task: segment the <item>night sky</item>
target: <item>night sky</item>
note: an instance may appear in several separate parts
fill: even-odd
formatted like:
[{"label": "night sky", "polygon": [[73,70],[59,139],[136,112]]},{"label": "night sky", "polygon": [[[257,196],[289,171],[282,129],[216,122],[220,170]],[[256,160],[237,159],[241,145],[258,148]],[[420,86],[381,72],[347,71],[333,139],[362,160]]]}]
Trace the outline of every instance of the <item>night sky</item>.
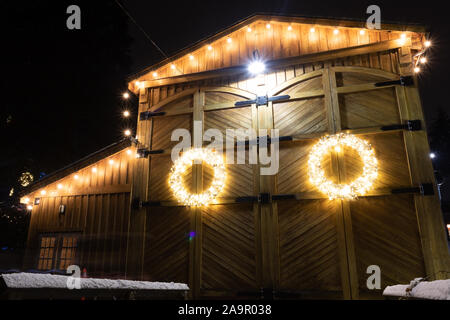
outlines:
[{"label": "night sky", "polygon": [[[135,98],[125,103],[121,97],[126,87],[127,76],[161,60],[163,56],[150,43],[114,1],[74,1],[4,1],[0,4],[2,41],[1,58],[1,87],[0,114],[2,151],[0,155],[0,202],[6,199],[10,188],[15,185],[21,172],[28,169],[36,175],[47,174],[121,138],[122,130],[135,124],[134,118],[127,123],[120,118],[123,108],[137,108]],[[366,7],[374,3],[381,7],[382,22],[419,23],[429,27],[433,43],[429,65],[420,75],[420,88],[429,132],[441,109],[448,113],[448,85],[450,46],[450,25],[448,12],[439,1],[416,3],[409,1],[301,1],[295,0],[261,1],[152,1],[122,0],[121,2],[152,39],[169,55],[193,43],[217,32],[255,13],[269,13],[339,18],[366,19]],[[66,8],[72,4],[80,5],[82,13],[82,30],[76,31],[66,29]],[[448,176],[446,149],[434,160],[437,168]],[[444,120],[438,132],[449,132]]]}]

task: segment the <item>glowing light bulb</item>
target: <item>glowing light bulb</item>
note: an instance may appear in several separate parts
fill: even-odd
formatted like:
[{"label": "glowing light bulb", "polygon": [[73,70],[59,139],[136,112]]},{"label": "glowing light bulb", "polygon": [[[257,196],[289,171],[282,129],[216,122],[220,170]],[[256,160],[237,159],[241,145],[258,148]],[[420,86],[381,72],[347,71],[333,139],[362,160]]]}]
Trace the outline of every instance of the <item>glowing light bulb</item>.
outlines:
[{"label": "glowing light bulb", "polygon": [[57,187],[58,189],[62,189],[63,187],[63,185],[62,184],[58,184]]},{"label": "glowing light bulb", "polygon": [[338,153],[341,152],[341,148],[338,144],[338,146],[335,146],[334,150],[336,150],[334,151]]},{"label": "glowing light bulb", "polygon": [[28,197],[24,199],[24,203],[27,204],[29,203],[30,199]]},{"label": "glowing light bulb", "polygon": [[402,40],[406,39],[406,34],[404,33],[401,34],[401,39],[404,39]]},{"label": "glowing light bulb", "polygon": [[128,117],[130,116],[130,112],[127,110],[126,109],[123,113],[123,116],[127,118]]},{"label": "glowing light bulb", "polygon": [[33,206],[31,205],[27,205],[27,210],[31,211],[33,208]]},{"label": "glowing light bulb", "polygon": [[80,179],[79,178],[79,177],[76,173],[74,176],[75,181],[76,180]]},{"label": "glowing light bulb", "polygon": [[130,150],[128,150],[126,151],[127,155],[131,155],[132,153],[132,151]]},{"label": "glowing light bulb", "polygon": [[210,51],[213,49],[211,45],[208,45],[207,49]]},{"label": "glowing light bulb", "polygon": [[46,190],[43,190],[39,193],[42,195],[46,195],[47,191],[46,193]]},{"label": "glowing light bulb", "polygon": [[421,71],[419,67],[415,67],[414,70],[415,73],[419,73]]},{"label": "glowing light bulb", "polygon": [[263,62],[259,61],[252,61],[248,67],[248,71],[253,74],[259,74],[263,72],[264,72],[265,68],[265,64]]},{"label": "glowing light bulb", "polygon": [[287,29],[289,31],[293,30],[292,29],[292,26],[289,25]]},{"label": "glowing light bulb", "polygon": [[334,29],[333,33],[336,35],[340,34],[339,33],[339,30],[338,29]]},{"label": "glowing light bulb", "polygon": [[194,59],[194,56],[193,55],[189,55],[189,59],[192,60]]},{"label": "glowing light bulb", "polygon": [[227,40],[228,43],[231,43],[232,42],[232,38],[228,37]]},{"label": "glowing light bulb", "polygon": [[251,32],[252,30],[251,26],[250,28],[249,26],[247,29],[247,32]]},{"label": "glowing light bulb", "polygon": [[93,167],[92,170],[93,173],[96,173],[97,172],[97,168],[95,167]]},{"label": "glowing light bulb", "polygon": [[271,26],[269,22],[267,25],[266,23],[266,28],[269,29],[271,28]]},{"label": "glowing light bulb", "polygon": [[110,165],[113,165],[114,164],[114,160],[110,159],[109,162]]},{"label": "glowing light bulb", "polygon": [[174,68],[176,68],[174,64],[171,64],[171,69],[174,70],[176,69]]},{"label": "glowing light bulb", "polygon": [[131,131],[129,130],[125,130],[124,133],[125,136],[130,136],[131,135]]},{"label": "glowing light bulb", "polygon": [[420,60],[421,63],[424,64],[428,61],[427,60],[426,57],[422,57]]},{"label": "glowing light bulb", "polygon": [[128,99],[130,96],[128,92],[126,92],[123,94],[123,98],[125,99]]},{"label": "glowing light bulb", "polygon": [[428,40],[427,41],[426,40],[424,44],[425,46],[426,47],[430,47],[431,46],[431,42],[432,41]]},{"label": "glowing light bulb", "polygon": [[155,79],[158,75],[157,72],[153,72],[153,76]]},{"label": "glowing light bulb", "polygon": [[310,33],[315,33],[315,31],[316,31],[314,27],[313,27],[311,28],[310,29]]},{"label": "glowing light bulb", "polygon": [[360,32],[360,35],[364,35],[365,34],[365,30],[361,29],[363,30],[360,30],[359,34]]},{"label": "glowing light bulb", "polygon": [[429,154],[429,155],[431,159],[434,159],[436,156],[436,154],[432,152]]}]

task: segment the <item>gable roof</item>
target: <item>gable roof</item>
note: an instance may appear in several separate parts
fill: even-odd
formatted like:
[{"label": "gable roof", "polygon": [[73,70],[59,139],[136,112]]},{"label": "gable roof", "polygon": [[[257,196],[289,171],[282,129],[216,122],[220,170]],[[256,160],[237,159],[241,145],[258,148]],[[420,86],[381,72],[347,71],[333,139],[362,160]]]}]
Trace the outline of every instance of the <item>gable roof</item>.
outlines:
[{"label": "gable roof", "polygon": [[131,140],[128,138],[124,138],[124,139],[109,145],[76,161],[64,167],[53,172],[34,182],[19,192],[19,196],[24,196],[30,194],[44,186],[48,185],[69,175],[77,171],[94,163],[120,151],[131,146]]},{"label": "gable roof", "polygon": [[[217,32],[214,34],[196,42],[193,44],[180,50],[168,58],[162,60],[157,63],[146,68],[128,77],[129,85],[134,81],[160,68],[165,66],[174,61],[214,42],[226,37],[236,31],[256,22],[262,22],[266,23],[271,22],[290,23],[307,24],[317,26],[322,26],[338,28],[355,28],[366,29],[366,21],[346,18],[332,18],[318,17],[296,16],[269,14],[260,14],[258,13],[241,20],[226,28]],[[410,23],[382,23],[382,28],[374,31],[388,31],[409,32],[426,33],[426,27],[422,25]]]}]

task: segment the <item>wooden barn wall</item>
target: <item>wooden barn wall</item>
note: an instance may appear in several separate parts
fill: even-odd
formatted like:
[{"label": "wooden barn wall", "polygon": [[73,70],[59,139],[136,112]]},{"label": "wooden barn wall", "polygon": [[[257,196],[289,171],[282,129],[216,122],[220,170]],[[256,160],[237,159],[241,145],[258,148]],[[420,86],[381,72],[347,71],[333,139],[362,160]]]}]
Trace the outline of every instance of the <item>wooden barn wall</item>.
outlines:
[{"label": "wooden barn wall", "polygon": [[[88,275],[93,276],[124,277],[130,200],[131,156],[124,150],[78,171],[37,191],[34,195],[27,195],[33,203],[34,198],[40,198],[40,205],[35,205],[32,211],[29,229],[27,255],[25,261],[25,269],[36,268],[38,259],[39,235],[44,234],[55,234],[66,233],[75,234],[78,239],[75,259],[72,263],[87,269]],[[64,215],[60,215],[58,210],[61,203],[67,207]],[[39,193],[43,190],[47,191],[45,197]],[[93,167],[98,171],[93,173]],[[57,185],[63,186],[60,190]],[[78,174],[78,179],[73,178]]]},{"label": "wooden barn wall", "polygon": [[[175,59],[169,63],[158,67],[137,79],[141,81],[158,79],[201,72],[246,64],[253,58],[253,52],[257,49],[261,57],[266,61],[299,56],[362,45],[373,44],[389,40],[399,39],[402,33],[406,33],[407,37],[411,37],[413,42],[422,42],[422,35],[418,33],[383,30],[365,30],[362,35],[359,28],[337,27],[340,33],[334,34],[335,27],[296,23],[261,21],[256,21],[219,39],[218,39],[190,52],[184,56]],[[309,32],[313,26],[316,32]],[[265,27],[270,22],[270,28]],[[249,26],[252,32],[248,32]]]}]

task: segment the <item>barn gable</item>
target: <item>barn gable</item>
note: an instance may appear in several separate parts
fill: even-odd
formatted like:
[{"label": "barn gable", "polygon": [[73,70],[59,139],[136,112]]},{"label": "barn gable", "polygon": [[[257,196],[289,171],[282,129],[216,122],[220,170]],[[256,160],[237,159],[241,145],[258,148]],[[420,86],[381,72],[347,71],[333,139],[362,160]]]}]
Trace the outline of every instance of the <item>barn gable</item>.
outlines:
[{"label": "barn gable", "polygon": [[[135,92],[141,86],[146,87],[159,86],[168,83],[165,79],[172,78],[172,84],[178,78],[181,83],[189,79],[206,78],[208,72],[214,70],[227,70],[236,73],[232,68],[236,68],[247,65],[253,58],[254,51],[258,50],[259,56],[269,65],[280,66],[280,62],[289,63],[289,58],[308,57],[315,54],[335,51],[346,48],[363,48],[368,45],[378,44],[386,49],[394,48],[397,40],[410,42],[412,48],[417,50],[422,47],[425,29],[421,26],[413,25],[409,26],[390,24],[384,24],[380,30],[367,30],[364,22],[342,20],[302,18],[261,15],[255,15],[236,24],[192,46],[181,51],[173,56],[145,69],[130,78],[129,89]],[[406,36],[404,40],[401,35]]]}]

